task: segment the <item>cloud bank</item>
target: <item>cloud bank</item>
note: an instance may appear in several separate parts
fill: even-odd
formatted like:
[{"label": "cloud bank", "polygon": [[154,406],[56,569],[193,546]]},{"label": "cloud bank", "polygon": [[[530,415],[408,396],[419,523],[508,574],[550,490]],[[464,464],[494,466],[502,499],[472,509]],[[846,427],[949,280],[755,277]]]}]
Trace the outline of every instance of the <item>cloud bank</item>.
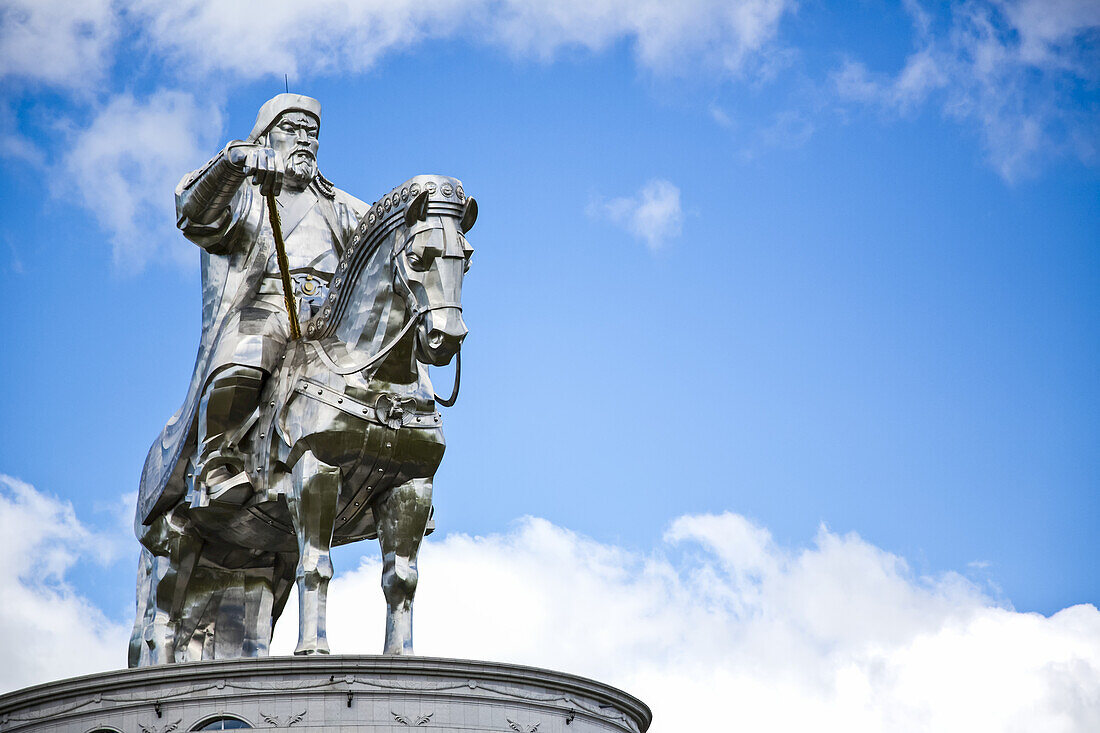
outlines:
[{"label": "cloud bank", "polygon": [[[430,537],[422,552],[416,613],[417,651],[426,655],[506,661],[552,668],[601,679],[642,697],[654,710],[653,733],[692,730],[898,732],[950,733],[954,731],[1076,733],[1100,729],[1100,612],[1092,605],[1073,606],[1051,616],[1015,612],[957,573],[925,578],[913,574],[904,560],[851,534],[841,535],[822,527],[808,548],[778,546],[766,529],[737,514],[680,516],[651,551],[638,552],[595,541],[538,518],[525,518],[501,535]],[[77,561],[116,555],[121,537],[96,534],[76,517],[71,507],[16,479],[0,475],[0,538],[6,561],[0,568],[0,648],[6,663],[0,670],[0,691],[124,665],[131,619],[109,619],[69,584]],[[378,559],[366,556],[358,568],[336,570],[329,605],[329,641],[339,653],[378,653],[382,644],[384,611]],[[291,653],[296,639],[296,600],[276,629],[275,653]]]},{"label": "cloud bank", "polygon": [[195,251],[184,243],[176,230],[174,190],[182,175],[204,163],[218,149],[222,115],[216,106],[197,102],[192,95],[174,91],[159,91],[143,101],[126,94],[116,96],[96,114],[88,128],[77,133],[62,162],[64,184],[74,187],[83,204],[110,235],[115,266],[122,272],[139,272],[152,257],[167,255],[192,264]]},{"label": "cloud bank", "polygon": [[[851,535],[839,535],[822,527],[810,548],[781,548],[764,528],[737,514],[678,517],[655,549],[641,554],[595,541],[537,518],[522,519],[507,533],[478,537],[456,534],[428,543],[422,553],[416,613],[417,649],[420,654],[501,660],[565,670],[606,681],[641,697],[654,709],[653,733],[689,730],[949,732],[954,731],[1080,733],[1100,728],[1100,614],[1093,605],[1073,606],[1049,617],[1012,611],[955,572],[932,578],[914,576],[903,559]],[[338,574],[331,591],[329,634],[334,650],[376,654],[382,646],[383,608],[378,560],[366,558],[358,569]],[[293,603],[276,631],[276,651],[292,651],[296,630]]]},{"label": "cloud bank", "polygon": [[640,66],[658,73],[674,71],[678,62],[700,62],[736,74],[775,38],[780,20],[795,7],[793,0],[681,0],[673,4],[656,0],[560,0],[551,4],[534,0],[396,0],[384,3],[348,3],[343,0],[319,0],[309,3],[273,0],[258,14],[247,5],[206,0],[181,0],[171,3],[148,0],[73,2],[65,0],[13,0],[0,14],[0,76],[67,89],[90,89],[115,64],[115,43],[124,27],[164,61],[166,70],[180,79],[228,73],[242,80],[281,74],[353,72],[370,68],[383,55],[435,39],[460,38],[504,49],[516,55],[549,60],[565,49],[580,49],[597,52],[622,41],[629,43]]},{"label": "cloud bank", "polygon": [[63,0],[6,0],[0,11],[0,77],[70,89],[88,88],[102,81],[112,62],[119,26],[115,5],[111,0],[83,0],[79,3]]},{"label": "cloud bank", "polygon": [[116,556],[120,547],[119,538],[96,534],[78,520],[71,505],[42,493],[20,480],[0,474],[0,593],[0,656],[5,661],[0,667],[0,690],[6,691],[46,681],[124,666],[130,624],[110,619],[72,587],[71,576],[78,561],[102,562]]}]

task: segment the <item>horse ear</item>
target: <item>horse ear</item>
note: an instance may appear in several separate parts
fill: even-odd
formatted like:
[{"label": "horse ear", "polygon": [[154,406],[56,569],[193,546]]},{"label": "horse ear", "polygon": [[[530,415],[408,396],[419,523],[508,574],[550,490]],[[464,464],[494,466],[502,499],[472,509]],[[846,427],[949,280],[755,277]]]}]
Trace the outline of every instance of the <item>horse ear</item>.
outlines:
[{"label": "horse ear", "polygon": [[460,223],[460,227],[464,234],[470,231],[476,222],[478,214],[478,208],[475,198],[468,198],[464,208]]},{"label": "horse ear", "polygon": [[413,199],[407,206],[404,217],[404,222],[406,227],[412,226],[417,220],[421,221],[426,220],[429,196],[429,192],[425,189]]}]

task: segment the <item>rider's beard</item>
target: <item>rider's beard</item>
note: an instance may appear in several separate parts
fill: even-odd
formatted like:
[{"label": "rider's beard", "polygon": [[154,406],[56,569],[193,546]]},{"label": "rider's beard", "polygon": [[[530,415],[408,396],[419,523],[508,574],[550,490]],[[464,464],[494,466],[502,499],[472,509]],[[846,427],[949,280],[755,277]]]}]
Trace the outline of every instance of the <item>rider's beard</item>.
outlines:
[{"label": "rider's beard", "polygon": [[307,152],[298,151],[292,154],[285,176],[285,181],[293,188],[304,189],[313,179],[317,172],[316,159]]}]

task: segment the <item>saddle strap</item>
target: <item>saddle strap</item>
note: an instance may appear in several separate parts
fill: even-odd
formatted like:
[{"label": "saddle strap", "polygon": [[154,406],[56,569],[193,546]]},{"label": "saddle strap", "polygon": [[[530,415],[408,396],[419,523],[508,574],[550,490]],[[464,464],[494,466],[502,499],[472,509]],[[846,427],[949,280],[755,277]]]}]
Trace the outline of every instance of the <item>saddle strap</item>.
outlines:
[{"label": "saddle strap", "polygon": [[381,426],[394,428],[403,427],[426,429],[442,427],[441,413],[437,412],[421,412],[402,409],[397,401],[383,394],[377,406],[373,406],[310,379],[300,378],[295,386],[295,392],[320,402],[347,414]]}]

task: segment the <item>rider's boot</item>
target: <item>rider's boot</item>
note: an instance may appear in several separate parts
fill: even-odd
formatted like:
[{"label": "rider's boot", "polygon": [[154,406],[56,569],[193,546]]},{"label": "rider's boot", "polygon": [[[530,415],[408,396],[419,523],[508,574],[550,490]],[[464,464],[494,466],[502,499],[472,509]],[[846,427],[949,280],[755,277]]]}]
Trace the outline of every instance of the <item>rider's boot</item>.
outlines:
[{"label": "rider's boot", "polygon": [[245,456],[237,444],[247,431],[256,413],[265,374],[262,370],[250,366],[230,365],[215,374],[208,384],[199,405],[197,449],[191,465],[192,491],[191,503],[193,507],[203,507],[212,502],[240,505],[250,497],[252,492],[251,481],[245,468]]}]

